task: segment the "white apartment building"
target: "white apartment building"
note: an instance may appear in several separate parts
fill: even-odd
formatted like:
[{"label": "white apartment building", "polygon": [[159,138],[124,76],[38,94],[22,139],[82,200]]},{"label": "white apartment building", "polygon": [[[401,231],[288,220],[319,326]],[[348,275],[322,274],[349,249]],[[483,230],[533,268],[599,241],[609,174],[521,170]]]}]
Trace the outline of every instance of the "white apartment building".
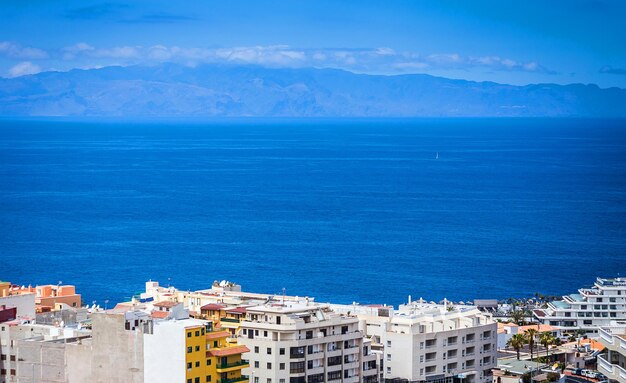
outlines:
[{"label": "white apartment building", "polygon": [[610,327],[604,327],[599,330],[599,340],[607,349],[607,353],[597,356],[598,370],[605,375],[612,382],[626,383],[626,322],[611,322]]},{"label": "white apartment building", "polygon": [[355,316],[333,312],[328,305],[322,305],[311,302],[307,299],[296,302],[280,302],[269,299],[264,305],[247,308],[246,319],[242,321],[238,336],[238,343],[247,346],[251,351],[243,356],[249,360],[250,367],[243,372],[250,376],[251,383],[316,383],[329,382],[356,383],[361,382],[374,383],[378,381],[377,355],[371,352],[370,342],[364,343],[363,334],[359,329],[359,319]]},{"label": "white apartment building", "polygon": [[540,323],[547,324],[565,331],[583,330],[589,333],[597,333],[600,326],[609,326],[611,321],[626,320],[626,278],[615,278],[609,279],[597,278],[593,288],[580,288],[577,294],[564,295],[562,300],[549,302],[547,309],[537,309],[533,311],[536,318]]},{"label": "white apartment building", "polygon": [[497,365],[496,354],[497,326],[489,314],[485,314],[473,306],[453,306],[446,303],[442,305],[426,303],[420,299],[400,306],[397,311],[390,307],[373,307],[350,305],[332,305],[337,311],[350,312],[358,316],[367,337],[371,338],[374,346],[382,350],[382,359],[384,381],[425,382],[458,382],[469,383],[487,382],[491,380],[491,369]]}]

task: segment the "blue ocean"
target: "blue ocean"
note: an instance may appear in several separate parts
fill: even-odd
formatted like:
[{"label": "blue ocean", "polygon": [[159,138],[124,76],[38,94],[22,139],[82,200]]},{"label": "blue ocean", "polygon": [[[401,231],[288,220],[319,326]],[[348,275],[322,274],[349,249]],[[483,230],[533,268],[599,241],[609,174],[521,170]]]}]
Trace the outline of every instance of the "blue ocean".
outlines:
[{"label": "blue ocean", "polygon": [[593,283],[596,276],[626,275],[626,120],[524,119],[426,119],[422,120],[243,120],[200,122],[144,122],[0,121],[0,279],[19,284],[74,283],[87,303],[118,302],[141,290],[149,278],[184,289],[208,288],[214,280],[231,280],[251,291],[316,297],[318,301],[400,304],[410,296],[429,300],[521,297],[535,294],[564,294]]}]

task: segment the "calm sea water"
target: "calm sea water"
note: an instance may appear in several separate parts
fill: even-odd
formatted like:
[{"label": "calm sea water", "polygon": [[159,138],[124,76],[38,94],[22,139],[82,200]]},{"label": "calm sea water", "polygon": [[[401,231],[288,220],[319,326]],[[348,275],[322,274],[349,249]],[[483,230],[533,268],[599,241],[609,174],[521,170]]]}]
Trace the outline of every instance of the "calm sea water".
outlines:
[{"label": "calm sea water", "polygon": [[184,289],[206,288],[216,279],[234,280],[250,291],[310,295],[321,301],[400,304],[409,294],[430,300],[488,298],[569,293],[601,276],[626,275],[626,121],[496,119],[486,120],[350,121],[257,121],[176,124],[37,122],[0,122],[0,279],[22,284],[75,283],[87,302],[119,301],[142,289],[144,281],[152,279]]}]

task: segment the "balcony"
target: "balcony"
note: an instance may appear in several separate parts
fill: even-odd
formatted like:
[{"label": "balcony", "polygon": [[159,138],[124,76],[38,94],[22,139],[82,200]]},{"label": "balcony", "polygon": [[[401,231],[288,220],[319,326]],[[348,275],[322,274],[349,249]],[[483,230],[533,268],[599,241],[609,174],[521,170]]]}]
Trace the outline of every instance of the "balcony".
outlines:
[{"label": "balcony", "polygon": [[217,383],[232,383],[243,382],[247,382],[249,381],[249,377],[245,375],[242,375],[241,377],[229,379],[222,379],[217,381]]},{"label": "balcony", "polygon": [[236,362],[228,363],[221,363],[216,365],[216,368],[218,373],[234,371],[240,369],[249,367],[249,362],[246,360],[241,360]]},{"label": "balcony", "polygon": [[240,320],[235,318],[222,317],[224,318],[220,318],[221,323],[222,322],[239,323],[240,323]]}]

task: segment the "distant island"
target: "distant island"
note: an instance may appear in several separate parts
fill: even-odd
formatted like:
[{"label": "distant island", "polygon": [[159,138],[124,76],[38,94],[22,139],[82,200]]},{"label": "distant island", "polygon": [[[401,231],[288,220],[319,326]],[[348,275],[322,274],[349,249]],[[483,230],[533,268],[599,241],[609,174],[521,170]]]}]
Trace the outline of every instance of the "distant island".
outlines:
[{"label": "distant island", "polygon": [[61,117],[364,117],[603,117],[607,118],[626,117],[626,89],[616,88],[602,89],[595,85],[574,84],[570,85],[540,84],[521,86],[450,79],[421,74],[384,76],[352,73],[344,70],[307,68],[283,69],[249,66],[207,65],[192,67],[174,64],[163,64],[154,66],[109,67],[65,72],[48,72],[8,79],[0,78],[0,117],[56,116]]}]

